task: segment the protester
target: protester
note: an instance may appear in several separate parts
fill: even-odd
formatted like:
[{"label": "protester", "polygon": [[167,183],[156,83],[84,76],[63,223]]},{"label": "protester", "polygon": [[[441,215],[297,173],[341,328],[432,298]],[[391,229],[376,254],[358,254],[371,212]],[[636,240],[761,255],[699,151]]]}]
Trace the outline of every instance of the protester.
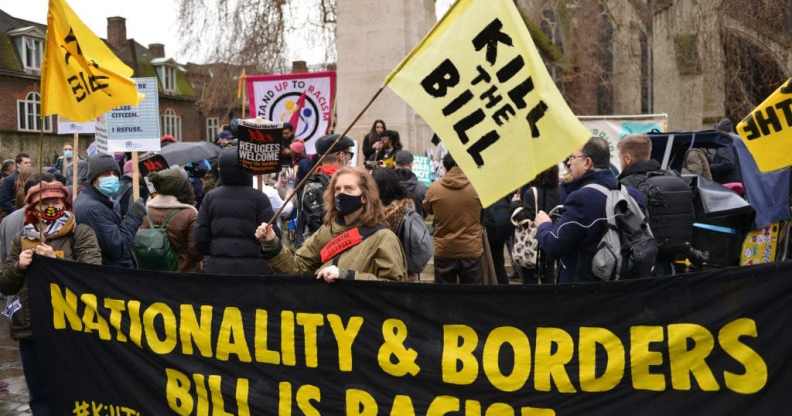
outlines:
[{"label": "protester", "polygon": [[[559,182],[560,178],[558,164],[541,173],[532,181],[522,188],[520,194],[519,206],[523,208],[514,218],[518,222],[526,219],[534,222],[536,215],[539,211],[549,212],[560,204],[560,193]],[[536,267],[531,269],[516,267],[518,273],[522,278],[524,284],[554,284],[556,271],[554,259],[540,250]]]},{"label": "protester", "polygon": [[353,156],[350,150],[354,147],[354,141],[346,136],[340,139],[337,144],[333,145],[339,135],[326,135],[316,141],[317,158],[327,154],[315,174],[308,179],[300,195],[301,209],[301,216],[298,227],[299,232],[306,232],[310,235],[317,231],[322,225],[324,221],[326,208],[324,195],[332,176],[340,169],[346,166]]},{"label": "protester", "polygon": [[[742,176],[739,170],[739,166],[736,151],[733,144],[719,147],[711,154],[709,167],[714,181],[721,184],[742,182]],[[724,118],[715,125],[715,129],[726,134],[721,136],[731,141],[740,139],[733,135],[734,131],[734,125],[730,119]]]},{"label": "protester", "polygon": [[482,208],[478,195],[463,172],[449,153],[442,158],[446,174],[429,187],[423,206],[427,215],[434,214],[434,270],[436,283],[451,283],[478,284],[482,283],[481,257],[483,253],[483,228],[480,221]]},{"label": "protester", "polygon": [[0,186],[0,209],[5,216],[16,209],[18,177],[22,173],[29,173],[32,169],[32,161],[30,157],[27,153],[20,153],[15,156],[15,161],[17,168],[15,172],[1,181]]},{"label": "protester", "polygon": [[372,125],[370,132],[364,137],[362,148],[365,160],[373,160],[373,156],[376,151],[379,150],[380,135],[385,132],[386,128],[385,122],[382,120],[376,120]]},{"label": "protester", "polygon": [[201,256],[196,247],[193,232],[198,212],[192,204],[195,200],[194,192],[186,171],[178,167],[172,167],[162,171],[151,173],[148,177],[154,186],[156,194],[146,202],[147,214],[140,228],[149,228],[153,225],[158,226],[165,225],[170,245],[178,257],[178,272],[198,272]]},{"label": "protester", "polygon": [[650,226],[658,243],[659,252],[654,272],[655,276],[673,275],[673,260],[685,258],[688,253],[687,249],[692,242],[692,235],[695,210],[693,203],[693,194],[687,181],[670,170],[663,170],[657,161],[650,159],[652,152],[652,143],[647,135],[628,135],[617,144],[623,170],[619,178],[620,183],[640,191],[646,199]]},{"label": "protester", "polygon": [[189,180],[192,186],[195,199],[195,208],[199,210],[204,196],[205,194],[204,179],[211,168],[211,163],[207,160],[203,160],[195,163],[191,162],[186,165],[185,168],[189,176]]},{"label": "protester", "polygon": [[[76,223],[74,214],[70,211],[71,205],[68,189],[60,182],[52,180],[52,176],[46,176],[44,181],[33,186],[27,191],[23,231],[14,239],[9,255],[0,274],[0,291],[5,294],[18,294],[19,309],[12,315],[11,326],[11,337],[19,341],[20,354],[29,394],[30,407],[34,415],[49,415],[49,390],[47,386],[49,370],[44,364],[44,360],[36,358],[35,344],[32,335],[31,310],[25,273],[31,263],[34,254],[53,258],[57,257],[67,260],[96,265],[100,265],[102,258],[94,231],[86,225]],[[44,241],[40,240],[43,232]]]},{"label": "protester", "polygon": [[423,201],[426,196],[427,189],[425,185],[419,181],[412,169],[414,158],[412,153],[406,150],[401,150],[396,153],[395,160],[396,167],[395,171],[398,175],[401,183],[407,193],[407,195],[415,201],[416,210],[420,215],[425,216],[422,205]]},{"label": "protester", "polygon": [[263,256],[258,242],[254,235],[257,226],[261,223],[270,220],[274,214],[268,197],[252,187],[254,178],[240,166],[237,147],[226,147],[221,153],[219,163],[220,184],[205,195],[198,217],[194,232],[198,252],[204,256],[204,272],[217,274],[253,275],[266,273],[271,270]]},{"label": "protester", "polygon": [[[560,259],[559,283],[590,281],[598,281],[591,269],[591,262],[599,242],[607,228],[606,205],[606,196],[595,189],[585,186],[591,184],[597,184],[609,189],[618,189],[620,185],[610,169],[610,155],[608,143],[603,138],[592,137],[582,148],[571,155],[568,160],[570,174],[573,180],[563,185],[563,194],[567,196],[563,202],[563,214],[554,222],[543,209],[536,216],[536,223],[538,227],[537,236],[540,249],[552,257]],[[644,199],[631,188],[629,193],[640,202]]]},{"label": "protester", "polygon": [[119,180],[120,172],[116,161],[112,156],[101,154],[88,159],[89,171],[88,185],[83,188],[75,203],[74,211],[79,224],[86,224],[94,230],[102,252],[102,264],[112,266],[128,268],[134,268],[135,264],[132,255],[132,250],[135,234],[140,225],[145,214],[145,208],[140,200],[132,203],[126,215],[122,215],[119,202],[112,199],[118,194],[120,184]]},{"label": "protester", "polygon": [[[0,224],[0,263],[4,263],[10,252],[13,240],[22,232],[25,216],[25,206],[22,206],[3,218]],[[24,182],[24,190],[25,194],[34,186],[42,181],[47,182],[52,182],[56,178],[51,174],[47,173],[45,174],[33,174]]]},{"label": "protester", "polygon": [[215,136],[214,143],[219,146],[223,148],[234,145],[234,141],[233,134],[228,130],[224,129]]},{"label": "protester", "polygon": [[16,163],[13,159],[8,159],[3,161],[2,165],[2,169],[0,171],[0,180],[11,175],[15,172],[17,168]]},{"label": "protester", "polygon": [[488,242],[492,253],[492,258],[498,283],[502,285],[509,285],[509,278],[505,266],[505,253],[507,242],[514,231],[514,227],[511,222],[511,194],[498,200],[492,205],[484,210],[484,217],[483,224],[486,229]]},{"label": "protester", "polygon": [[378,149],[371,158],[382,166],[390,168],[395,168],[395,159],[396,153],[402,149],[402,145],[400,141],[400,137],[398,132],[393,130],[387,130],[380,135],[380,139]]},{"label": "protester", "polygon": [[74,150],[71,143],[65,143],[63,147],[63,153],[57,160],[50,172],[54,174],[62,175],[65,179],[65,184],[67,187],[72,185],[73,177],[72,166],[75,159],[77,160],[78,174],[78,183],[82,182],[86,179],[88,172],[88,167],[86,162],[74,154]]},{"label": "protester", "polygon": [[290,123],[286,122],[287,123],[283,123],[282,135],[284,143],[285,143],[287,147],[294,141],[295,137],[294,132],[294,128]]},{"label": "protester", "polygon": [[384,223],[383,209],[374,179],[366,171],[346,166],[334,174],[324,195],[327,210],[322,227],[295,252],[283,246],[270,225],[266,223],[261,224],[256,231],[256,236],[261,242],[262,249],[276,271],[291,273],[314,273],[328,283],[338,279],[369,280],[393,280],[402,281],[407,279],[406,263],[399,239]]},{"label": "protester", "polygon": [[385,224],[398,236],[404,250],[410,282],[420,280],[420,275],[433,254],[433,241],[421,215],[417,213],[415,202],[408,194],[402,185],[398,174],[393,169],[379,168],[374,171],[372,175],[377,185],[384,208]]}]

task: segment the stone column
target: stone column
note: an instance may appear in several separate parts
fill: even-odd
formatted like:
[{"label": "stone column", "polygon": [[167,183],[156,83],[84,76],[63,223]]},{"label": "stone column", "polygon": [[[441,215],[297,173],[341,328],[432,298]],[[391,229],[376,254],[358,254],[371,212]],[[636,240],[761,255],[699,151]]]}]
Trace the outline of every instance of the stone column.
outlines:
[{"label": "stone column", "polygon": [[[388,73],[395,68],[432,27],[436,19],[433,0],[408,0],[392,1],[370,0],[339,0],[337,4],[337,97],[338,122],[336,132],[341,133],[349,124],[382,84]],[[399,131],[404,148],[418,154],[430,147],[431,130],[423,120],[396,94],[387,88],[349,133],[360,144],[376,119],[383,119],[389,129]]]}]

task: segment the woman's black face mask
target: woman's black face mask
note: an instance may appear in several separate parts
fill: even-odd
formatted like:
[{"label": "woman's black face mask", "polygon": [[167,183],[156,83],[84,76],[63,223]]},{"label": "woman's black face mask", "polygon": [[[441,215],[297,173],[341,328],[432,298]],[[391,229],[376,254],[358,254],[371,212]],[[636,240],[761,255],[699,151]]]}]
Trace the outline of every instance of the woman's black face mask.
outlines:
[{"label": "woman's black face mask", "polygon": [[354,196],[343,193],[340,193],[335,196],[335,207],[337,212],[341,215],[345,216],[355,212],[363,206],[362,195]]}]

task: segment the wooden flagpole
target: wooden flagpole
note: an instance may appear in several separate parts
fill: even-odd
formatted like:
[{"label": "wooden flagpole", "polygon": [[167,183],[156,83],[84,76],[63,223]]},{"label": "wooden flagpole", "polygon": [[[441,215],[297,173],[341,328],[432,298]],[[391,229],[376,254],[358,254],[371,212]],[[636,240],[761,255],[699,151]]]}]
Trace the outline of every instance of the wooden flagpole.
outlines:
[{"label": "wooden flagpole", "polygon": [[[75,131],[73,134],[72,166],[72,193],[73,201],[76,201],[78,188],[78,173],[79,151],[79,134]],[[64,166],[66,161],[64,156]]]}]

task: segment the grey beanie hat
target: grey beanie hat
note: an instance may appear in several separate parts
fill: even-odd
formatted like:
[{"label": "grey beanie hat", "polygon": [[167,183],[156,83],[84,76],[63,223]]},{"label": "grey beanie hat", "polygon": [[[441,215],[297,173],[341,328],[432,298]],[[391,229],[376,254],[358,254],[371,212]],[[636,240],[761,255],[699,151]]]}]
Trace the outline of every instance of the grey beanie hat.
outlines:
[{"label": "grey beanie hat", "polygon": [[120,178],[121,174],[117,161],[110,155],[104,154],[98,154],[88,159],[89,168],[88,183],[93,183],[96,178],[108,171],[114,171]]}]

